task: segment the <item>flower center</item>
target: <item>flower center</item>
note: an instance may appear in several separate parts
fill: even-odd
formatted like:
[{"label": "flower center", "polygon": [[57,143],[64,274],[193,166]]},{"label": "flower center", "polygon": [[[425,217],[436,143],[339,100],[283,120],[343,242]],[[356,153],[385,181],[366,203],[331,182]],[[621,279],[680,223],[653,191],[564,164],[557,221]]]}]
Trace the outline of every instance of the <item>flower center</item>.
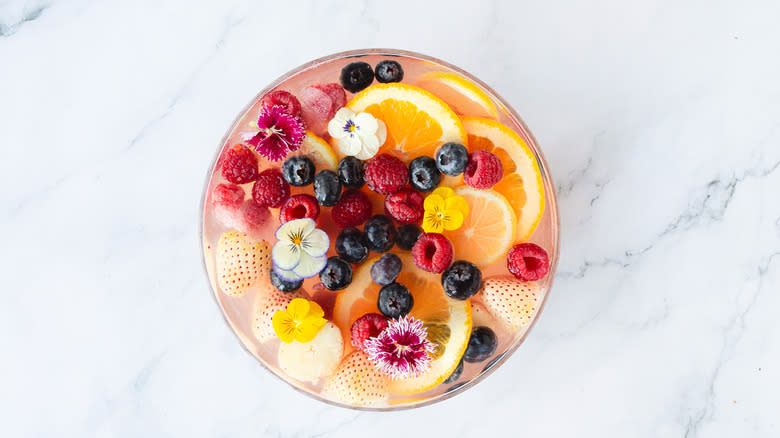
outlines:
[{"label": "flower center", "polygon": [[353,133],[357,128],[355,124],[352,120],[348,120],[345,126],[344,127],[344,131],[349,133]]},{"label": "flower center", "polygon": [[302,242],[302,237],[300,236],[294,236],[292,240],[293,244],[296,245],[300,245]]}]

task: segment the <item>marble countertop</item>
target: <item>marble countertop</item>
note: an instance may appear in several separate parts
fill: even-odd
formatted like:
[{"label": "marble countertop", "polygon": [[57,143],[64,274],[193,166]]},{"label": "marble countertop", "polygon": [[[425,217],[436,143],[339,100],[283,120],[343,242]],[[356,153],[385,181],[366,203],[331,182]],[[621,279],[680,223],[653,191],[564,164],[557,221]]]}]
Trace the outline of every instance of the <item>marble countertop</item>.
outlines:
[{"label": "marble countertop", "polygon": [[[0,304],[0,434],[10,437],[267,436],[408,436],[780,437],[780,179],[780,4],[775,1],[625,1],[419,2],[294,2],[143,0],[126,2],[10,0],[0,2],[0,159],[3,289]],[[434,55],[470,71],[501,93],[524,118],[546,153],[559,193],[562,251],[555,286],[539,322],[524,346],[487,380],[451,400],[418,410],[379,414],[330,407],[299,394],[267,373],[242,349],[218,312],[201,267],[197,223],[202,184],[216,145],[239,110],[269,81],[314,57],[358,47],[397,47]]]}]

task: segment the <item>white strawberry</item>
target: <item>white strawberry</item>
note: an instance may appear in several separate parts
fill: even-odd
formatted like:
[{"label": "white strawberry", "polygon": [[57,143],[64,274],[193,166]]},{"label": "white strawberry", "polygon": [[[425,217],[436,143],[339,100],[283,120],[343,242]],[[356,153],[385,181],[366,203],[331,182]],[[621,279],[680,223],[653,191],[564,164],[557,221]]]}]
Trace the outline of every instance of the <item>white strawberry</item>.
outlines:
[{"label": "white strawberry", "polygon": [[387,383],[387,376],[378,371],[373,363],[363,351],[357,350],[346,357],[339,366],[335,373],[331,376],[325,384],[325,392],[329,397],[346,404],[360,406],[377,406],[386,400],[388,396]]},{"label": "white strawberry", "polygon": [[253,324],[253,331],[258,341],[263,342],[278,338],[273,328],[272,321],[273,315],[280,310],[286,310],[287,306],[292,299],[297,298],[306,298],[300,290],[289,293],[278,291],[270,282],[261,283],[261,291],[257,298],[255,317]]},{"label": "white strawberry", "polygon": [[223,233],[217,245],[216,264],[217,282],[222,291],[227,295],[236,296],[242,295],[261,280],[267,282],[271,268],[270,247],[267,242],[254,240],[245,234],[237,231],[232,230]]},{"label": "white strawberry", "polygon": [[286,373],[297,380],[314,382],[321,377],[332,374],[342,358],[344,345],[340,329],[331,322],[327,322],[317,334],[315,338],[309,342],[303,343],[294,340],[290,343],[281,343],[278,356],[279,366]]},{"label": "white strawberry", "polygon": [[534,282],[524,282],[511,277],[500,277],[485,280],[480,296],[485,307],[511,334],[528,326],[536,314],[540,297],[539,286]]}]

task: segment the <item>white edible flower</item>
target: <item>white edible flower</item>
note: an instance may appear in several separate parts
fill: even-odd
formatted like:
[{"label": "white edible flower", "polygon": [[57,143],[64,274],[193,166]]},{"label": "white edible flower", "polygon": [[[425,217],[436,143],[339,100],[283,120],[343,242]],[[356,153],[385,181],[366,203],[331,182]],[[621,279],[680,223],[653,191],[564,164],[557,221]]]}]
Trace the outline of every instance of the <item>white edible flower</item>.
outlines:
[{"label": "white edible flower", "polygon": [[337,145],[342,154],[365,160],[373,157],[386,140],[387,130],[383,121],[377,119],[369,113],[365,112],[356,114],[349,109],[345,107],[338,110],[328,125],[328,132],[332,138],[336,139]]},{"label": "white edible flower", "polygon": [[327,261],[326,253],[329,247],[329,238],[325,232],[316,228],[316,222],[310,218],[303,218],[289,221],[281,225],[277,230],[275,235],[278,241],[273,247],[271,253],[274,271],[283,278],[290,281],[294,281],[315,276],[323,269]]}]

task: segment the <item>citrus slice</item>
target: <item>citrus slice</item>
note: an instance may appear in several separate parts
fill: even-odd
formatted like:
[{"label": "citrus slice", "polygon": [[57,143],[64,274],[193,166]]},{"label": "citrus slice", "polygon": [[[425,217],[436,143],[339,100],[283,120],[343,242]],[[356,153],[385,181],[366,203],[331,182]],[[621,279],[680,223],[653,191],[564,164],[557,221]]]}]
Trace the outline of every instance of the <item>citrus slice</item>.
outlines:
[{"label": "citrus slice", "polygon": [[535,156],[523,139],[514,131],[501,123],[488,119],[476,117],[462,117],[463,122],[468,134],[468,147],[470,151],[479,150],[486,150],[492,152],[501,160],[504,171],[503,179],[492,189],[505,196],[511,205],[518,219],[515,241],[525,241],[532,235],[540,221],[544,210],[545,199],[541,173]]},{"label": "citrus slice", "polygon": [[444,101],[457,113],[463,115],[486,117],[498,119],[498,112],[495,105],[488,95],[472,82],[455,73],[447,72],[430,72],[420,76],[414,84],[429,91]]},{"label": "citrus slice", "polygon": [[289,156],[295,156],[299,155],[309,157],[314,163],[317,171],[325,169],[336,171],[338,164],[338,159],[332,148],[326,141],[307,130],[300,148]]},{"label": "citrus slice", "polygon": [[467,260],[479,266],[487,266],[504,256],[512,245],[516,234],[516,215],[509,202],[504,196],[493,190],[479,190],[464,185],[455,189],[455,194],[463,197],[469,205],[469,212],[460,228],[453,231],[445,231],[445,235],[449,238],[453,246],[454,252],[453,260]]},{"label": "citrus slice", "polygon": [[[471,303],[467,300],[458,300],[447,297],[441,288],[439,276],[419,270],[415,266],[410,253],[399,253],[405,267],[396,281],[406,286],[412,294],[414,302],[410,315],[423,321],[428,333],[428,339],[436,345],[430,370],[415,378],[394,380],[389,381],[389,388],[392,393],[409,395],[425,391],[434,387],[450,376],[458,364],[467,346],[471,330]],[[352,350],[350,329],[355,320],[367,313],[380,313],[377,307],[377,300],[380,287],[372,282],[369,269],[378,258],[366,262],[355,271],[352,284],[338,295],[334,306],[333,321],[342,330],[346,355]]]},{"label": "citrus slice", "polygon": [[465,131],[459,118],[447,104],[429,92],[414,86],[399,83],[376,84],[358,93],[346,106],[355,112],[368,112],[384,122],[387,128],[387,138],[379,153],[392,153],[405,161],[422,155],[433,156],[437,147],[446,142],[464,143],[466,139]]}]

